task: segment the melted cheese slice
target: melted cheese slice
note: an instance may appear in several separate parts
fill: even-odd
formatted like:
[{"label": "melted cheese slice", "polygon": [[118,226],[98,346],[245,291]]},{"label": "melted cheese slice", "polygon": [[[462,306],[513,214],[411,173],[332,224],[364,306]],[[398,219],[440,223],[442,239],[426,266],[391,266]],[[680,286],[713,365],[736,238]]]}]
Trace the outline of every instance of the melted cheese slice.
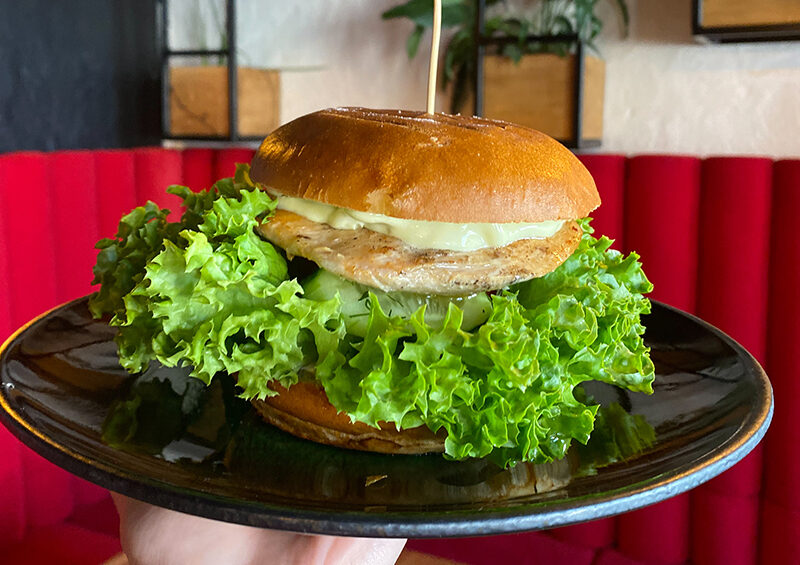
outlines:
[{"label": "melted cheese slice", "polygon": [[412,247],[423,249],[441,249],[455,251],[472,251],[485,248],[502,247],[521,239],[544,239],[552,236],[562,228],[564,221],[547,221],[536,223],[457,223],[422,221],[396,218],[384,215],[358,211],[300,198],[286,196],[269,189],[270,194],[277,199],[277,208],[297,214],[314,222],[326,224],[336,229],[351,230],[363,228],[398,238]]}]

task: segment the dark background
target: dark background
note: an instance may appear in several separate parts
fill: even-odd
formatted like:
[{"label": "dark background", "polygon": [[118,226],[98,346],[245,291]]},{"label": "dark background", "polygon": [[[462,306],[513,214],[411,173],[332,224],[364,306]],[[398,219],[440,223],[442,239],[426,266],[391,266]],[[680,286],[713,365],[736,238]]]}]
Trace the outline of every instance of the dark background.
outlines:
[{"label": "dark background", "polygon": [[160,139],[160,48],[158,44],[156,0],[0,0],[0,153],[17,150],[50,150],[72,148],[126,147],[157,144]]}]

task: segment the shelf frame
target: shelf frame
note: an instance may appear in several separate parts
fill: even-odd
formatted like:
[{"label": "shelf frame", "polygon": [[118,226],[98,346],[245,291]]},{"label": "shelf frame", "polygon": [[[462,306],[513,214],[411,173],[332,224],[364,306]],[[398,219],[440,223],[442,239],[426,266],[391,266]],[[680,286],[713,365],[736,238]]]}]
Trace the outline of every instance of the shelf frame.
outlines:
[{"label": "shelf frame", "polygon": [[[567,139],[557,139],[561,143],[571,149],[584,149],[601,147],[602,139],[588,139],[583,137],[583,106],[585,86],[585,66],[586,48],[585,44],[577,34],[564,34],[562,35],[529,35],[525,38],[528,43],[562,43],[574,46],[575,82],[572,94],[574,107],[571,136]],[[474,25],[475,46],[474,56],[473,87],[474,99],[473,116],[482,117],[484,113],[484,58],[488,48],[499,48],[505,45],[518,42],[519,38],[506,36],[500,37],[491,37],[486,35],[485,27],[486,7],[486,0],[476,0],[476,15]]]}]

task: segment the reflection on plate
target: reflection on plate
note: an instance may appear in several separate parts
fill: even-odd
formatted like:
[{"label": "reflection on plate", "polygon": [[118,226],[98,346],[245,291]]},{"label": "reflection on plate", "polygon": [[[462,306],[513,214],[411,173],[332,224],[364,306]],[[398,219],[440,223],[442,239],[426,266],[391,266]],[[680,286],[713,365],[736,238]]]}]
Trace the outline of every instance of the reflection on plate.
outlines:
[{"label": "reflection on plate", "polygon": [[691,488],[727,469],[750,451],[764,435],[772,412],[771,389],[762,369],[742,348],[713,328],[689,316],[657,303],[645,322],[657,374],[654,395],[632,394],[604,385],[587,386],[587,392],[605,407],[589,446],[576,446],[564,460],[544,465],[520,464],[506,471],[484,460],[446,461],[440,455],[392,456],[343,450],[299,440],[260,422],[248,405],[235,397],[232,379],[218,379],[211,388],[186,377],[185,371],[157,366],[133,378],[118,366],[112,328],[90,318],[83,298],[39,318],[7,344],[0,357],[0,420],[29,446],[62,467],[97,484],[154,504],[215,519],[266,527],[327,534],[370,536],[463,536],[547,528],[607,516],[657,502]]}]

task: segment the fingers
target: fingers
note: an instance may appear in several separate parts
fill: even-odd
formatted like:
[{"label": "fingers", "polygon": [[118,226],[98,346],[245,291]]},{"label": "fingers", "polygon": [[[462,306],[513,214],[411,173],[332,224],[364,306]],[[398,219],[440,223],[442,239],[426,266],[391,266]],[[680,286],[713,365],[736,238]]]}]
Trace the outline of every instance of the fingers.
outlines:
[{"label": "fingers", "polygon": [[245,565],[269,564],[282,565],[394,565],[405,544],[405,539],[379,539],[305,535],[238,525],[201,518],[157,507],[113,493],[112,497],[119,511],[122,547],[131,565],[182,565],[189,563],[200,565],[210,564]]},{"label": "fingers", "polygon": [[302,538],[295,547],[294,561],[288,562],[292,565],[394,565],[403,549],[406,543],[406,539],[390,539],[356,538],[306,535],[297,537]]},{"label": "fingers", "polygon": [[222,563],[233,565],[246,565],[271,562],[260,558],[266,531],[271,551],[278,555],[290,555],[295,535],[215,521],[160,508],[125,497],[114,496],[120,515],[121,539],[123,550],[128,557],[131,565],[184,565],[188,563],[195,565],[216,565]]}]

